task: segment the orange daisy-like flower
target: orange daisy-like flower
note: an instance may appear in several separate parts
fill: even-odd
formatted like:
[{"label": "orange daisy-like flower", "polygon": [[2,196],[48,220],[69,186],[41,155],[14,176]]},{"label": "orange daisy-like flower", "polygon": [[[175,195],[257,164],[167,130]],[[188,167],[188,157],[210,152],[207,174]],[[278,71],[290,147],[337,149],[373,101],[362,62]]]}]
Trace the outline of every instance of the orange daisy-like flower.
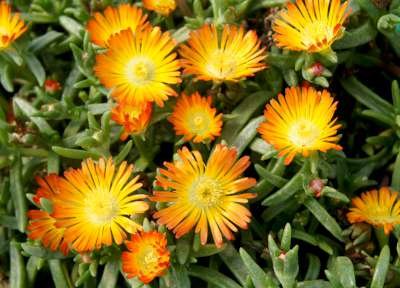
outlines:
[{"label": "orange daisy-like flower", "polygon": [[[64,228],[57,228],[55,224],[56,220],[48,212],[41,210],[28,210],[28,216],[30,220],[29,224],[27,228],[28,232],[28,238],[34,240],[40,240],[45,248],[46,247],[53,251],[61,250],[64,255],[67,255],[70,247],[64,238]],[[45,177],[36,179],[39,185],[36,194],[33,198],[34,202],[39,205],[42,197],[54,203],[56,197],[59,192],[59,188],[58,187],[60,179],[58,175],[52,174]]]},{"label": "orange daisy-like flower", "polygon": [[112,96],[118,101],[133,104],[143,103],[148,101],[155,102],[160,106],[163,106],[163,101],[167,100],[169,96],[176,96],[176,92],[168,84],[176,84],[181,82],[179,60],[176,59],[177,54],[172,52],[175,47],[175,43],[172,39],[169,33],[162,33],[158,27],[137,31],[135,34],[130,30],[126,30],[110,38],[109,43],[110,48],[105,54],[97,55],[94,70],[101,83],[107,88],[112,89]]},{"label": "orange daisy-like flower", "polygon": [[285,96],[278,94],[278,100],[273,99],[266,107],[264,114],[266,122],[260,124],[259,131],[263,139],[274,146],[279,152],[279,157],[286,157],[285,164],[287,165],[292,161],[296,154],[301,154],[306,157],[313,151],[320,151],[325,152],[330,149],[342,150],[339,145],[335,144],[338,140],[337,131],[342,125],[336,124],[336,119],[332,120],[337,104],[326,89],[320,92],[311,87],[294,87],[285,89]]},{"label": "orange daisy-like flower", "polygon": [[378,190],[372,190],[361,194],[361,197],[356,197],[352,199],[352,206],[349,213],[347,213],[347,217],[350,223],[365,222],[377,227],[383,227],[385,234],[389,234],[393,229],[395,225],[400,224],[400,201],[398,201],[398,192],[390,191],[390,187],[383,187]]},{"label": "orange daisy-like flower", "polygon": [[176,1],[174,0],[143,0],[143,6],[147,9],[155,12],[162,15],[167,16],[176,9]]},{"label": "orange daisy-like flower", "polygon": [[138,29],[144,29],[150,26],[149,22],[147,22],[147,15],[145,15],[141,9],[130,4],[122,4],[117,7],[112,7],[110,6],[105,9],[104,13],[96,12],[87,24],[87,30],[89,31],[92,42],[102,47],[108,47],[108,41],[112,35],[114,35],[124,30],[129,29],[135,31]]},{"label": "orange daisy-like flower", "polygon": [[200,80],[212,80],[217,82],[226,81],[238,81],[245,77],[252,76],[257,72],[267,67],[264,62],[266,55],[265,48],[260,48],[260,42],[255,31],[251,31],[245,32],[243,27],[238,28],[232,25],[224,25],[220,38],[216,26],[207,24],[198,30],[191,32],[187,45],[182,45],[179,51],[182,58],[182,64],[185,74],[194,74]]},{"label": "orange daisy-like flower", "polygon": [[314,1],[296,0],[296,4],[288,2],[287,7],[287,11],[282,11],[274,22],[273,29],[275,33],[273,36],[277,46],[297,51],[319,52],[330,48],[333,43],[336,39],[340,38],[344,30],[343,24],[348,15],[345,11],[348,5],[348,1],[341,5],[341,0],[320,0]]},{"label": "orange daisy-like flower", "polygon": [[146,284],[150,283],[153,279],[164,274],[164,273],[168,268],[170,264],[170,253],[167,247],[167,240],[165,234],[154,231],[148,232],[139,232],[133,235],[132,236],[131,241],[125,241],[126,245],[129,251],[123,252],[122,255],[122,270],[126,273],[128,278],[138,277],[140,281]]},{"label": "orange daisy-like flower", "polygon": [[236,226],[246,230],[251,217],[250,211],[241,204],[247,203],[249,198],[253,198],[257,195],[250,193],[238,193],[252,187],[256,184],[256,180],[252,178],[239,178],[250,164],[249,157],[243,157],[237,160],[237,149],[229,148],[224,145],[218,144],[205,164],[201,155],[198,151],[190,151],[185,147],[177,152],[180,159],[172,163],[163,163],[168,169],[160,169],[156,184],[164,189],[164,191],[154,191],[154,196],[150,198],[153,201],[170,203],[168,207],[153,214],[159,224],[166,225],[168,229],[173,230],[177,238],[183,236],[195,227],[195,232],[200,234],[200,238],[203,245],[207,242],[209,225],[216,246],[221,247],[223,243],[223,236],[229,240],[235,239],[233,233],[237,231]]},{"label": "orange daisy-like flower", "polygon": [[100,159],[96,164],[91,158],[83,161],[81,169],[71,169],[65,172],[59,183],[59,192],[54,207],[53,216],[57,219],[56,226],[65,229],[64,238],[77,252],[83,252],[101,248],[103,245],[110,246],[114,242],[120,245],[126,238],[128,233],[134,233],[141,229],[140,225],[133,221],[131,217],[144,212],[148,209],[148,204],[143,201],[147,195],[133,193],[143,185],[137,182],[138,176],[130,180],[129,179],[133,171],[133,165],[128,165],[124,161],[117,169],[111,159],[106,160]]},{"label": "orange daisy-like flower", "polygon": [[6,48],[18,38],[27,30],[27,25],[26,27],[24,23],[20,18],[20,14],[18,13],[12,14],[11,10],[11,6],[4,1],[0,2],[0,49]]},{"label": "orange daisy-like flower", "polygon": [[124,126],[124,131],[120,138],[123,141],[127,139],[129,135],[134,134],[139,134],[143,133],[146,129],[151,119],[152,113],[152,102],[146,102],[142,104],[132,105],[123,103],[119,103],[116,107],[112,109],[111,115],[112,119],[118,124]]},{"label": "orange daisy-like flower", "polygon": [[211,97],[203,97],[197,92],[189,96],[183,94],[178,100],[172,114],[169,119],[169,120],[173,125],[177,135],[184,135],[185,140],[189,141],[193,139],[194,144],[200,142],[207,140],[212,140],[221,134],[222,120],[222,114],[216,115],[216,109],[211,107],[212,101]]}]

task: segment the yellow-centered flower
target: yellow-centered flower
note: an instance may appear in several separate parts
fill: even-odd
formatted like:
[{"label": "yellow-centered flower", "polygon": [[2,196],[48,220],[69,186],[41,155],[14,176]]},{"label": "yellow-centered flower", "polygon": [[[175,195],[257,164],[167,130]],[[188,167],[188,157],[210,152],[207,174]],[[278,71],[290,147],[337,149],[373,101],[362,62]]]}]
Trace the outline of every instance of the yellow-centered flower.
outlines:
[{"label": "yellow-centered flower", "polygon": [[294,87],[285,89],[285,96],[278,94],[278,100],[273,99],[270,103],[266,105],[264,115],[267,122],[261,123],[258,130],[264,140],[274,146],[279,152],[279,157],[285,157],[285,164],[289,164],[297,154],[301,154],[306,157],[313,151],[320,151],[325,152],[330,149],[342,150],[340,146],[336,144],[339,139],[337,132],[341,125],[336,124],[336,119],[333,119],[337,104],[326,89],[320,92],[311,87]]},{"label": "yellow-centered flower", "polygon": [[356,197],[352,199],[352,206],[349,213],[347,213],[347,217],[350,223],[366,222],[376,227],[383,227],[385,234],[389,234],[393,229],[395,225],[400,224],[400,201],[398,201],[398,192],[391,191],[389,187],[383,187],[378,190],[372,190],[361,194],[361,197]]},{"label": "yellow-centered flower", "polygon": [[131,241],[126,241],[125,243],[128,250],[122,253],[122,270],[126,273],[128,278],[138,277],[140,281],[146,284],[150,283],[153,279],[164,274],[170,265],[170,253],[167,247],[167,240],[165,234],[154,231],[148,232],[139,232],[133,235],[132,236]]},{"label": "yellow-centered flower", "polygon": [[[64,255],[68,254],[69,246],[64,237],[65,228],[57,228],[55,225],[56,219],[46,211],[42,210],[28,210],[28,216],[30,220],[29,224],[27,228],[28,232],[28,238],[34,240],[40,240],[45,248],[46,247],[53,251],[61,250]],[[45,198],[53,204],[59,192],[59,185],[60,177],[54,174],[50,174],[42,178],[36,177],[39,186],[33,199],[37,205],[41,205],[41,198]]]},{"label": "yellow-centered flower", "polygon": [[108,6],[103,13],[96,12],[88,22],[87,25],[87,30],[89,31],[92,42],[102,47],[107,47],[110,37],[124,30],[129,29],[135,31],[138,29],[144,29],[150,26],[149,22],[147,22],[147,17],[140,8],[137,7],[130,4],[122,4],[117,7]]},{"label": "yellow-centered flower", "polygon": [[295,3],[287,2],[287,10],[281,11],[275,21],[273,27],[275,33],[273,36],[277,46],[291,50],[299,51],[318,52],[329,49],[334,41],[342,36],[344,29],[343,24],[349,14],[345,12],[349,2],[342,4],[340,0],[296,0]]},{"label": "yellow-centered flower", "polygon": [[174,0],[143,0],[143,7],[147,9],[155,12],[162,15],[167,16],[176,9],[176,1]]},{"label": "yellow-centered flower", "polygon": [[54,204],[53,216],[57,219],[56,226],[65,229],[64,238],[70,244],[72,248],[79,252],[91,251],[114,243],[121,244],[127,237],[127,233],[134,233],[141,229],[140,225],[133,221],[132,217],[145,212],[148,208],[148,204],[143,201],[147,195],[133,193],[143,185],[137,182],[138,176],[130,180],[134,165],[128,165],[125,161],[117,168],[111,159],[106,160],[100,159],[97,163],[90,159],[83,161],[81,169],[71,169],[65,172],[59,183],[59,193]]},{"label": "yellow-centered flower", "polygon": [[173,84],[181,83],[179,61],[176,59],[177,55],[173,51],[175,47],[175,43],[168,32],[162,33],[158,27],[133,32],[130,30],[125,30],[116,35],[112,36],[109,41],[109,48],[107,52],[103,54],[97,55],[94,70],[101,83],[107,88],[112,89],[112,95],[117,101],[132,104],[136,104],[146,102],[156,102],[157,105],[163,106],[163,102],[167,100],[169,96],[176,96],[176,92],[168,85]]},{"label": "yellow-centered flower", "polygon": [[18,38],[27,30],[27,26],[25,26],[24,22],[20,18],[20,13],[11,13],[11,6],[4,1],[0,2],[0,50],[6,48],[11,44]]},{"label": "yellow-centered flower", "polygon": [[189,141],[193,139],[193,143],[197,143],[213,139],[221,134],[222,122],[222,114],[216,115],[217,110],[211,106],[212,102],[211,96],[203,97],[197,92],[189,96],[183,94],[177,101],[176,105],[172,114],[168,120],[173,124],[175,131],[177,135],[183,135],[185,140]]},{"label": "yellow-centered flower", "polygon": [[237,160],[237,149],[218,144],[205,164],[201,155],[198,151],[190,151],[185,147],[178,151],[179,159],[173,163],[163,163],[167,169],[160,169],[156,184],[164,189],[163,191],[154,191],[154,195],[150,200],[158,202],[167,202],[169,206],[153,214],[159,224],[166,225],[168,229],[172,230],[177,238],[181,237],[193,229],[200,234],[201,243],[206,245],[209,226],[215,243],[219,248],[223,243],[223,235],[227,240],[235,239],[232,232],[237,232],[237,226],[243,229],[247,228],[252,214],[243,204],[247,203],[249,198],[253,198],[257,195],[250,193],[239,193],[252,187],[256,184],[256,180],[252,178],[239,178],[250,164],[249,157],[245,156]]},{"label": "yellow-centered flower", "polygon": [[150,102],[145,102],[140,104],[132,105],[124,103],[119,103],[116,107],[112,109],[111,114],[111,118],[118,124],[124,126],[124,131],[120,138],[123,141],[127,139],[129,135],[138,134],[145,132],[151,119],[152,113],[152,108],[153,104]]},{"label": "yellow-centered flower", "polygon": [[182,45],[179,51],[182,58],[182,64],[185,74],[193,74],[198,80],[212,80],[217,82],[228,81],[238,81],[242,79],[253,75],[257,72],[264,69],[266,66],[264,61],[266,57],[265,48],[260,48],[260,42],[255,31],[250,31],[246,32],[243,27],[239,28],[233,25],[225,25],[221,34],[218,33],[217,28],[213,25],[206,24],[198,30],[191,32],[187,45]]}]

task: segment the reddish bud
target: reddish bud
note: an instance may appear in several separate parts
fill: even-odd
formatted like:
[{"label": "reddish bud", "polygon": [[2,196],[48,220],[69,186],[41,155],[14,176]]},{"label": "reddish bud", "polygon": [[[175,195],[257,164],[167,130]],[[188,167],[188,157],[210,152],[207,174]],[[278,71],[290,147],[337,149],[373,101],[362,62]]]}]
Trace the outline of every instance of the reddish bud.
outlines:
[{"label": "reddish bud", "polygon": [[47,79],[46,78],[44,85],[45,91],[52,94],[60,90],[61,90],[61,85],[57,80]]}]

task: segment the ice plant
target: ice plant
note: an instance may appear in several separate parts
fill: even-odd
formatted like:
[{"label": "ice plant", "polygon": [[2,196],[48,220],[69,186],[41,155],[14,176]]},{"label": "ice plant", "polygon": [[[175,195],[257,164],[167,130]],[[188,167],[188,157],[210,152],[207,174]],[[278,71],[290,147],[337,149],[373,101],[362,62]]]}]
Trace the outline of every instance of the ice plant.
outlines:
[{"label": "ice plant", "polygon": [[301,154],[306,157],[313,151],[320,151],[325,152],[330,149],[341,150],[340,146],[335,143],[338,141],[337,131],[341,126],[336,123],[336,119],[333,119],[337,104],[326,89],[320,92],[311,87],[294,87],[285,89],[285,96],[278,94],[278,100],[273,99],[270,103],[266,105],[264,114],[266,121],[260,124],[258,130],[264,140],[274,146],[279,152],[279,157],[285,157],[285,164],[290,164],[296,154]]},{"label": "ice plant", "polygon": [[266,56],[265,49],[260,47],[261,44],[255,31],[248,31],[247,33],[243,27],[239,28],[233,25],[224,25],[223,30],[220,36],[215,25],[206,24],[198,30],[191,32],[187,45],[182,45],[179,51],[182,58],[182,64],[185,74],[194,74],[197,79],[202,80],[212,80],[217,82],[228,81],[237,81],[250,76],[266,67],[264,60]]},{"label": "ice plant", "polygon": [[175,43],[168,32],[163,33],[156,27],[134,32],[130,30],[126,30],[110,38],[109,43],[110,48],[107,52],[96,57],[95,72],[101,83],[107,88],[112,89],[112,95],[117,101],[133,104],[142,103],[148,101],[156,102],[159,106],[163,106],[163,101],[167,100],[169,96],[176,96],[176,92],[168,84],[176,84],[181,82],[180,75],[180,67],[179,62],[176,58],[177,55],[173,51],[175,47]]},{"label": "ice plant", "polygon": [[[55,225],[56,220],[48,211],[35,209],[28,211],[28,216],[30,220],[29,224],[27,228],[28,232],[28,238],[34,240],[40,240],[45,248],[46,247],[53,251],[61,250],[64,255],[68,254],[69,246],[64,237],[65,228],[57,228]],[[41,205],[41,198],[45,198],[49,201],[54,203],[59,192],[59,188],[58,187],[60,179],[56,174],[46,175],[44,178],[36,178],[39,186],[33,199],[37,205]]]},{"label": "ice plant", "polygon": [[65,229],[64,238],[78,252],[90,251],[114,244],[121,244],[127,237],[127,233],[134,233],[141,229],[140,225],[133,221],[130,217],[145,212],[148,208],[148,204],[143,201],[147,195],[133,193],[143,185],[137,182],[139,176],[129,180],[133,170],[133,165],[129,165],[125,162],[116,167],[111,158],[107,160],[102,158],[97,163],[90,159],[83,161],[81,168],[68,170],[64,173],[64,177],[60,180],[58,197],[59,201],[55,202],[53,216],[57,219],[56,226]]},{"label": "ice plant", "polygon": [[176,1],[174,0],[143,0],[143,7],[147,9],[155,12],[162,15],[167,16],[176,9]]},{"label": "ice plant", "polygon": [[128,278],[137,277],[141,281],[146,284],[150,283],[155,278],[164,274],[170,265],[170,253],[167,247],[167,240],[165,234],[154,231],[148,232],[139,232],[131,236],[131,241],[126,241],[125,243],[128,250],[122,253],[122,270],[126,273]]},{"label": "ice plant", "polygon": [[150,26],[149,22],[147,22],[147,17],[140,8],[130,4],[121,4],[117,7],[108,6],[103,13],[96,12],[88,22],[87,25],[87,30],[89,31],[92,42],[102,47],[107,47],[110,37],[124,30],[129,29],[135,31],[138,29],[144,29]]},{"label": "ice plant", "polygon": [[315,1],[297,0],[295,3],[287,2],[287,10],[284,10],[278,14],[273,26],[274,33],[273,37],[277,46],[291,50],[299,51],[320,52],[331,47],[334,41],[341,37],[344,30],[343,24],[347,17],[346,9],[348,5],[348,1],[342,4],[340,0],[319,0]]},{"label": "ice plant", "polygon": [[0,50],[6,48],[11,44],[18,38],[27,30],[27,25],[26,27],[24,23],[20,18],[20,14],[18,13],[13,14],[11,11],[11,6],[4,1],[0,2]]},{"label": "ice plant", "polygon": [[185,147],[177,152],[180,159],[172,163],[163,163],[167,169],[160,169],[160,173],[157,177],[156,185],[163,187],[163,191],[155,191],[150,200],[169,203],[169,207],[163,209],[153,214],[160,224],[165,225],[174,232],[176,237],[180,238],[194,228],[196,233],[200,233],[201,244],[206,244],[208,236],[208,228],[209,226],[216,246],[220,247],[223,243],[223,236],[229,240],[235,239],[233,233],[237,231],[237,226],[243,229],[247,228],[251,215],[250,211],[242,204],[247,203],[249,198],[254,198],[256,194],[248,193],[238,193],[252,187],[256,184],[256,180],[252,178],[239,178],[250,164],[249,157],[245,156],[237,160],[237,149],[218,144],[205,164],[199,151],[190,151]]},{"label": "ice plant", "polygon": [[372,190],[361,194],[361,197],[356,197],[352,199],[352,206],[349,213],[347,213],[347,218],[350,223],[366,222],[376,227],[383,227],[385,234],[389,234],[393,229],[395,225],[400,224],[400,201],[398,201],[398,192],[391,191],[389,187],[382,187],[378,190]]},{"label": "ice plant", "polygon": [[222,126],[222,114],[217,115],[217,110],[211,106],[212,102],[211,96],[203,97],[197,92],[189,96],[184,94],[178,99],[172,114],[168,119],[173,125],[177,135],[183,135],[185,140],[189,141],[193,140],[194,143],[203,142],[208,140],[212,140],[220,135]]},{"label": "ice plant", "polygon": [[124,126],[124,131],[121,135],[120,139],[123,141],[127,139],[129,135],[136,134],[141,134],[146,130],[149,123],[151,119],[152,113],[152,108],[153,104],[150,102],[146,102],[133,105],[123,103],[119,103],[116,107],[112,109],[111,114],[112,119],[118,124]]}]

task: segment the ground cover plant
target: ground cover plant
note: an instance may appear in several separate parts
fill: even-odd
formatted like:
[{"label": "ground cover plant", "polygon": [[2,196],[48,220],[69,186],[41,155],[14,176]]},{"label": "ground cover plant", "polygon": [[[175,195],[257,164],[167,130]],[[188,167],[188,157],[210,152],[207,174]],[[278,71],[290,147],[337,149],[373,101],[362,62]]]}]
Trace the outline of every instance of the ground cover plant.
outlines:
[{"label": "ground cover plant", "polygon": [[141,1],[83,0],[17,0],[0,2],[0,287],[158,287],[261,288],[268,287],[301,288],[400,287],[400,87],[400,0],[145,0]]}]

